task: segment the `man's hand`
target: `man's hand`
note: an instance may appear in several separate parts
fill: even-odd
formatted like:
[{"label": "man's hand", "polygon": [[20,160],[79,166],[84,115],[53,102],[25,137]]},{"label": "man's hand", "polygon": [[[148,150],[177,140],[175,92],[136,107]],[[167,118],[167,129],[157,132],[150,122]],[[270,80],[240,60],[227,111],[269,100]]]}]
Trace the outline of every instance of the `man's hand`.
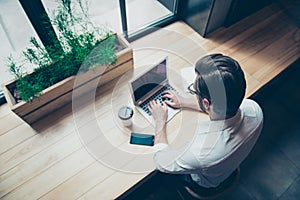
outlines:
[{"label": "man's hand", "polygon": [[150,102],[148,108],[150,111],[152,115],[154,120],[156,122],[156,126],[158,124],[165,124],[167,119],[167,106],[163,101],[162,105],[159,100],[154,100]]},{"label": "man's hand", "polygon": [[187,108],[196,110],[201,111],[198,101],[196,96],[188,95],[190,96],[183,96],[174,92],[174,91],[169,90],[165,92],[164,93],[162,97],[164,98],[168,98],[170,100],[165,100],[164,102],[168,105],[174,108]]},{"label": "man's hand", "polygon": [[160,100],[154,100],[150,102],[148,108],[152,115],[155,122],[155,135],[156,133],[155,140],[155,144],[158,143],[169,143],[167,142],[166,131],[167,111],[167,105],[163,102],[161,106],[161,103],[158,101]]},{"label": "man's hand", "polygon": [[168,90],[164,92],[162,97],[164,98],[168,98],[170,100],[167,100],[163,101],[168,105],[174,108],[180,108],[183,106],[181,105],[183,97],[180,96],[173,91],[169,90]]}]

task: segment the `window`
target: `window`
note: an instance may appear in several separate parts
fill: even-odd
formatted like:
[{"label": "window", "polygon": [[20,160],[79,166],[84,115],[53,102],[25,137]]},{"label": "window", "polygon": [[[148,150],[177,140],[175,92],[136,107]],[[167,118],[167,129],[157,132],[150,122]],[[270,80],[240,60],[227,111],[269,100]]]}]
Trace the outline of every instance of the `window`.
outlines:
[{"label": "window", "polygon": [[[18,55],[21,55],[21,53],[29,44],[30,37],[33,36],[39,39],[33,28],[25,13],[22,8],[22,7],[18,0],[0,0],[0,38],[1,42],[0,55],[0,83],[1,85],[6,82],[14,78],[9,72],[7,66],[7,56],[13,55],[17,59]],[[30,65],[28,70],[31,70]]]},{"label": "window", "polygon": [[155,0],[127,0],[127,14],[128,30],[128,34],[130,35],[143,30],[144,28],[152,26],[154,24],[174,16],[176,13],[176,0],[159,0],[161,1]]},{"label": "window", "polygon": [[[174,20],[176,17],[178,0],[85,0],[88,4],[91,21],[97,26],[103,26],[103,25],[113,31],[125,35],[128,39],[133,40],[137,35],[141,35],[150,28]],[[0,58],[0,85],[14,78],[8,71],[7,62],[7,56],[12,55],[18,59],[29,44],[30,37],[34,37],[41,43],[37,34],[39,27],[44,25],[35,26],[35,31],[20,3],[21,0],[0,0],[0,37],[1,41]],[[57,0],[37,0],[33,1],[22,0],[22,3],[27,6],[33,6],[42,3],[51,19],[52,13],[57,6]],[[33,66],[26,66],[26,70],[30,71],[35,67]],[[40,34],[42,42],[46,40],[41,37],[45,34]],[[0,99],[3,97],[0,87]],[[29,15],[33,14],[29,11]],[[27,3],[30,1],[30,5]]]}]

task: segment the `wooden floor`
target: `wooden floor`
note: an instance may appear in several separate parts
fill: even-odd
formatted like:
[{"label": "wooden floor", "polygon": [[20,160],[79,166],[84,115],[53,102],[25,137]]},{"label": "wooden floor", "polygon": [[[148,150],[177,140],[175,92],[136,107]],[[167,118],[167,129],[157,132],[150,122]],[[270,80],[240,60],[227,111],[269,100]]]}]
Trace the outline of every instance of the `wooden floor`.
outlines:
[{"label": "wooden floor", "polygon": [[[108,199],[119,194],[112,188],[107,188],[108,183],[114,182],[116,187],[123,187],[124,192],[127,188],[126,182],[139,181],[139,176],[132,175],[128,176],[124,172],[124,178],[117,180],[115,175],[121,173],[108,168],[95,160],[84,148],[77,133],[72,114],[72,106],[67,106],[43,119],[31,127],[14,115],[9,109],[8,104],[0,106],[0,198],[5,199]],[[290,17],[280,6],[274,4],[268,7],[230,27],[219,29],[204,39],[182,22],[177,22],[163,29],[157,31],[132,43],[136,50],[134,55],[136,65],[140,65],[149,58],[146,49],[142,50],[139,48],[151,46],[161,50],[171,51],[187,59],[190,63],[194,63],[198,58],[207,53],[220,52],[233,57],[240,62],[246,74],[248,87],[247,96],[252,94],[282,71],[300,56],[300,32]],[[98,104],[105,100],[98,98]],[[102,171],[106,172],[104,177]]]}]

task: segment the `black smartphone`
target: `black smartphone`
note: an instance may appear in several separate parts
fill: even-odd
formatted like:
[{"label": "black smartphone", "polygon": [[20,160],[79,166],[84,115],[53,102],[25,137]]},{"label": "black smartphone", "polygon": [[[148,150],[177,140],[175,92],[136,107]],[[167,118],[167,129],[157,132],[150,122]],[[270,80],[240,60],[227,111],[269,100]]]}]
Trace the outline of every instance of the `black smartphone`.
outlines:
[{"label": "black smartphone", "polygon": [[138,133],[131,133],[130,142],[130,144],[142,145],[153,146],[154,144],[154,135]]}]

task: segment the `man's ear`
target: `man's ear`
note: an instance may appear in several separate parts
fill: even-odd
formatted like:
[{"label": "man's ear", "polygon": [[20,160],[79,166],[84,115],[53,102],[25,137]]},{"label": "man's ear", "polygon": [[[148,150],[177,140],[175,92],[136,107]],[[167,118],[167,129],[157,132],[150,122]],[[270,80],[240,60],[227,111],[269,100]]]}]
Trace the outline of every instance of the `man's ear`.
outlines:
[{"label": "man's ear", "polygon": [[203,101],[203,104],[206,110],[209,110],[210,104],[209,100],[205,98],[201,101]]}]

